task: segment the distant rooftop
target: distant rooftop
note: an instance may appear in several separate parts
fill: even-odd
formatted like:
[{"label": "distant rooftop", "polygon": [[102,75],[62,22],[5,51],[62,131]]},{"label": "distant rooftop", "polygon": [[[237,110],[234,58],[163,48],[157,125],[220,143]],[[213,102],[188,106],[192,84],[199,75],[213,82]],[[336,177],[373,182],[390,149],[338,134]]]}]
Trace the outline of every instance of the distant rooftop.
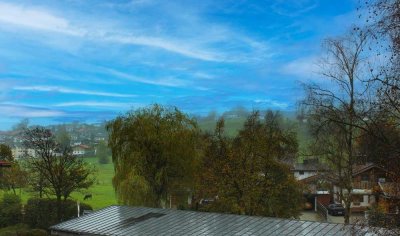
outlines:
[{"label": "distant rooftop", "polygon": [[341,224],[325,223],[276,218],[226,214],[198,212],[167,209],[162,209],[139,207],[117,206],[110,206],[87,215],[61,223],[51,227],[52,235],[112,235],[116,236],[125,235],[312,235],[364,235],[366,232],[360,232],[355,234],[351,231],[351,227]]}]

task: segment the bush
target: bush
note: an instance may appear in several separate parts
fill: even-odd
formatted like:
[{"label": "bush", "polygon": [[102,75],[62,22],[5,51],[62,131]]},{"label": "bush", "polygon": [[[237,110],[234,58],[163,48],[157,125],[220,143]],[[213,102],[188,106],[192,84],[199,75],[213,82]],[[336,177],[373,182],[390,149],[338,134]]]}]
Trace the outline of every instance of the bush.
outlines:
[{"label": "bush", "polygon": [[47,236],[48,234],[46,230],[40,229],[34,229],[30,230],[20,230],[16,232],[16,236]]},{"label": "bush", "polygon": [[2,199],[0,201],[0,227],[5,227],[13,225],[14,225],[21,222],[22,216],[21,210],[22,208],[21,200],[19,196],[12,194],[4,194]]},{"label": "bush", "polygon": [[[57,203],[55,199],[29,199],[25,209],[25,223],[29,225],[32,228],[44,229],[47,230],[51,226],[60,223],[57,219]],[[77,207],[76,202],[71,200],[66,200],[68,201],[63,201],[61,222],[77,217]],[[92,210],[91,206],[87,204],[81,203],[80,205],[80,209],[81,215],[84,210]]]},{"label": "bush", "polygon": [[22,230],[29,229],[29,226],[25,224],[20,223],[15,225],[14,225],[3,228],[0,228],[0,236],[12,236],[16,235],[16,231],[18,230]]}]

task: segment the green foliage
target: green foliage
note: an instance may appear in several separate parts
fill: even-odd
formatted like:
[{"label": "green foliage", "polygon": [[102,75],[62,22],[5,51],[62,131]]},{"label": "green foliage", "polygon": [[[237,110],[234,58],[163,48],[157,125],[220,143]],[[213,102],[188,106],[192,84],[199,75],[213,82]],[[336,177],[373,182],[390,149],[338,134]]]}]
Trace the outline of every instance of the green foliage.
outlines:
[{"label": "green foliage", "polygon": [[58,144],[59,144],[60,152],[63,153],[70,152],[72,151],[71,146],[71,141],[70,136],[66,129],[66,127],[65,125],[61,125],[58,129],[55,134],[55,138]]},{"label": "green foliage", "polygon": [[25,148],[31,148],[35,150],[36,156],[29,157],[27,163],[28,168],[32,174],[31,185],[36,188],[38,185],[39,195],[42,198],[42,192],[55,196],[57,200],[57,218],[62,219],[61,199],[65,200],[69,198],[72,192],[84,189],[87,189],[94,184],[94,178],[93,174],[95,170],[89,166],[83,161],[72,155],[71,148],[68,147],[67,143],[61,144],[56,141],[56,137],[48,129],[41,127],[37,127],[32,129],[26,129],[24,135],[24,144]]},{"label": "green foliage", "polygon": [[194,163],[196,159],[198,139],[198,129],[195,120],[191,119],[176,108],[168,108],[156,105],[150,107],[129,112],[126,115],[120,116],[108,124],[107,128],[110,132],[109,141],[109,146],[111,147],[115,172],[113,183],[119,200],[125,204],[136,205],[144,205],[156,207],[162,206],[170,195],[174,195],[178,192],[187,191],[192,186],[194,167]]},{"label": "green foliage", "polygon": [[375,227],[381,227],[385,225],[385,220],[386,218],[384,210],[382,209],[377,205],[373,205],[373,206],[368,212],[368,225]]},{"label": "green foliage", "polygon": [[18,225],[9,228],[3,229],[5,230],[0,230],[0,236],[47,236],[48,234],[46,230],[40,229],[29,229],[26,225],[22,224],[18,224]]},{"label": "green foliage", "polygon": [[[115,192],[113,188],[112,181],[114,174],[114,168],[112,163],[99,165],[96,157],[92,157],[88,158],[82,158],[83,161],[87,163],[87,165],[92,167],[98,170],[96,174],[96,181],[91,187],[86,190],[73,192],[70,197],[70,199],[82,201],[91,205],[95,210],[100,209],[108,206],[117,204],[118,203],[115,196]],[[23,205],[27,203],[28,199],[36,196],[35,192],[31,192],[29,188],[17,188],[16,193],[21,196],[22,201]],[[92,198],[85,201],[83,201],[84,195],[90,193],[94,196]],[[0,199],[6,191],[0,189]]]},{"label": "green foliage", "polygon": [[90,188],[85,191],[78,192],[74,192],[71,196],[72,199],[76,199],[83,200],[85,194],[91,193],[93,197],[83,202],[90,204],[95,209],[100,209],[104,207],[117,204],[115,193],[112,183],[112,179],[114,175],[114,167],[112,163],[106,164],[98,164],[97,158],[92,157],[90,158],[83,158],[83,160],[91,166],[95,167],[98,170],[96,176],[96,183],[91,186]]},{"label": "green foliage", "polygon": [[11,190],[13,190],[14,194],[16,194],[16,188],[21,188],[26,186],[28,181],[28,174],[21,166],[18,162],[14,161],[15,162],[11,162],[11,166],[10,168],[0,169],[0,189]]},{"label": "green foliage", "polygon": [[0,144],[0,160],[12,161],[13,159],[12,151],[10,147],[9,146],[4,144]]},{"label": "green foliage", "polygon": [[9,146],[2,144],[0,144],[0,160],[5,160],[10,162],[11,164],[11,168],[0,168],[0,189],[13,190],[15,194],[15,188],[24,186],[27,182],[26,177],[26,173],[17,162],[13,160],[12,150]]},{"label": "green foliage", "polygon": [[4,194],[3,197],[0,202],[0,227],[5,227],[9,226],[14,225],[20,222],[22,218],[21,211],[22,206],[21,201],[21,199],[17,196],[13,194]]},{"label": "green foliage", "polygon": [[20,223],[18,224],[2,228],[0,228],[0,236],[14,236],[18,235],[17,231],[25,230],[29,229],[29,226],[25,224]]},{"label": "green foliage", "polygon": [[219,120],[213,135],[205,137],[206,143],[206,148],[199,172],[198,185],[198,198],[216,198],[215,202],[205,207],[204,210],[242,214],[282,217],[298,217],[301,208],[302,198],[302,190],[293,177],[288,166],[284,162],[294,158],[297,151],[296,133],[282,128],[281,119],[279,113],[268,112],[265,117],[265,121],[261,122],[258,112],[254,112],[247,118],[244,127],[234,139],[226,137],[224,133],[224,119]]},{"label": "green foliage", "polygon": [[109,154],[110,156],[110,151],[107,146],[107,145],[104,141],[100,141],[98,145],[96,151],[96,155],[98,159],[99,164],[108,164],[110,161]]},{"label": "green foliage", "polygon": [[[58,202],[54,199],[36,199],[32,198],[34,199],[29,199],[25,208],[25,223],[27,224],[32,228],[36,228],[43,229],[47,230],[49,227],[58,223],[64,221],[77,217],[77,202],[69,200],[62,201],[62,208],[61,216],[60,220],[57,220],[57,213],[56,211]],[[80,203],[80,209],[81,213],[85,210],[92,210],[92,207],[89,205],[84,203]]]}]

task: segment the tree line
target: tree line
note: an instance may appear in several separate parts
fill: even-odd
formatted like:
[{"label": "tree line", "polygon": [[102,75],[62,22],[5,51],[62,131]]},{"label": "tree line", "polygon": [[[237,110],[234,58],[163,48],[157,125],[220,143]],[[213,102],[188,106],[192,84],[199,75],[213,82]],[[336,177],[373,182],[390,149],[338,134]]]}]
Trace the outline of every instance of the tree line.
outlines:
[{"label": "tree line", "polygon": [[[228,137],[224,132],[224,119],[220,117],[213,133],[206,133],[199,130],[196,121],[174,107],[164,107],[157,104],[149,107],[136,110],[120,116],[108,124],[107,128],[110,133],[109,142],[116,172],[113,182],[119,201],[125,204],[136,205],[146,205],[156,207],[168,207],[172,200],[179,207],[200,210],[256,215],[283,217],[298,217],[302,202],[302,188],[295,180],[290,171],[290,164],[296,156],[298,147],[295,131],[283,128],[282,119],[279,113],[269,111],[264,117],[260,117],[259,112],[255,111],[248,116],[244,126],[234,138]],[[214,203],[207,205],[201,205],[201,199],[208,199]],[[188,197],[192,197],[193,203],[188,207]]]}]

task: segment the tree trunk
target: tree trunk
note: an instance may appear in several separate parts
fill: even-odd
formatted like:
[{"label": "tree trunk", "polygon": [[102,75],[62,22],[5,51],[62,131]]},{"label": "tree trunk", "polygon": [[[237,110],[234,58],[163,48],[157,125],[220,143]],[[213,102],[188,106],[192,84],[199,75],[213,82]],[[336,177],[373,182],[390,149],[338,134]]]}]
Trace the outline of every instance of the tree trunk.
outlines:
[{"label": "tree trunk", "polygon": [[350,223],[351,209],[351,204],[352,200],[351,189],[347,189],[348,193],[346,197],[345,206],[345,211],[344,222],[345,224],[349,224]]},{"label": "tree trunk", "polygon": [[61,195],[58,194],[57,197],[57,203],[56,201],[57,207],[57,218],[58,222],[61,222],[62,218],[62,202]]}]

